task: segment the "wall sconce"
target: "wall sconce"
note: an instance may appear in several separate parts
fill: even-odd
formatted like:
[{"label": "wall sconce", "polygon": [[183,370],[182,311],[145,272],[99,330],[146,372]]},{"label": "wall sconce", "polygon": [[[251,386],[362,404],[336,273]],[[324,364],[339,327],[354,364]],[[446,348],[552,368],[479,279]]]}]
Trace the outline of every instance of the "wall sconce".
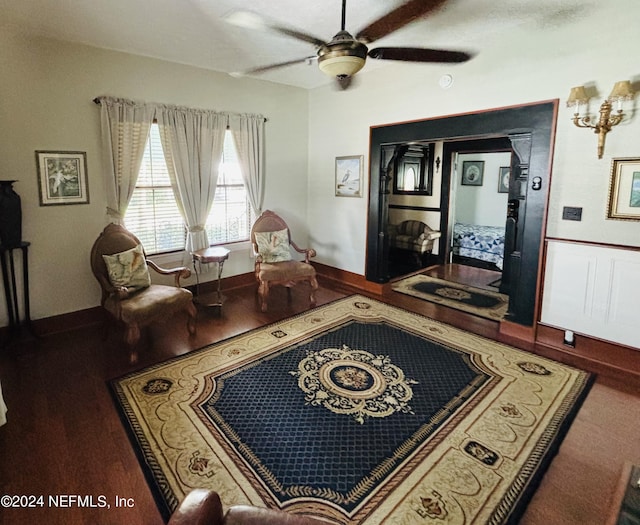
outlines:
[{"label": "wall sconce", "polygon": [[[567,107],[574,108],[573,122],[577,127],[593,129],[598,136],[598,159],[602,158],[603,154],[606,134],[610,131],[623,120],[624,115],[622,107],[624,101],[631,100],[635,97],[629,80],[616,82],[608,98],[601,104],[599,112],[600,116],[597,122],[592,123],[590,115],[580,116],[580,109],[582,104],[586,107],[590,98],[587,94],[584,86],[573,87],[567,100]],[[612,103],[617,103],[617,112],[612,115]]]}]

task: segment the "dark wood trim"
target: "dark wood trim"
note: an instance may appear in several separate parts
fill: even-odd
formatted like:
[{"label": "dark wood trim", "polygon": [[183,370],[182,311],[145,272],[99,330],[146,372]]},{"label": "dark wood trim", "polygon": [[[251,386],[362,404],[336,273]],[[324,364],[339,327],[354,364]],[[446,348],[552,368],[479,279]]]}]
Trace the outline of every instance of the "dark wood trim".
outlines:
[{"label": "dark wood trim", "polygon": [[499,327],[499,332],[504,335],[532,343],[535,341],[535,328],[511,322],[507,320],[501,320]]},{"label": "dark wood trim", "polygon": [[381,295],[385,289],[383,285],[369,281],[362,275],[315,262],[312,263],[316,269],[319,279],[325,279],[331,281],[332,287],[335,287],[344,289],[346,287],[349,291],[359,290]]},{"label": "dark wood trim", "polygon": [[465,112],[446,115],[445,117],[434,117],[431,119],[427,119],[421,118],[403,121],[398,121],[390,123],[381,124],[370,126],[370,130],[374,130],[380,128],[384,128],[389,126],[406,124],[410,124],[422,122],[425,120],[433,120],[442,118],[466,116],[489,111],[499,111],[513,109],[524,108],[541,104],[556,103],[559,99],[549,99],[536,102],[522,104],[518,104],[488,108]]},{"label": "dark wood trim", "polygon": [[105,318],[105,312],[102,307],[97,306],[91,308],[40,319],[32,321],[33,331],[38,336],[46,336],[65,332],[85,327],[98,325],[104,322]]},{"label": "dark wood trim", "polygon": [[564,331],[557,328],[539,323],[536,336],[536,352],[551,358],[607,377],[623,386],[636,392],[640,392],[640,350],[626,346],[580,334],[575,334],[575,346],[564,345]]},{"label": "dark wood trim", "polygon": [[439,208],[433,207],[413,206],[405,205],[389,204],[389,209],[416,210],[430,212],[435,212],[440,213],[442,210]]}]

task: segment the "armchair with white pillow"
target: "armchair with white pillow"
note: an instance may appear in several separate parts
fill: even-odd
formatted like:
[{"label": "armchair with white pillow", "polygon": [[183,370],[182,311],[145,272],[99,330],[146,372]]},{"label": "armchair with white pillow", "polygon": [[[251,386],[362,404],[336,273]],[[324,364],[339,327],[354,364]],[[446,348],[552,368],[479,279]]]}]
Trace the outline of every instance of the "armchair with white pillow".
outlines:
[{"label": "armchair with white pillow", "polygon": [[[185,267],[164,269],[147,259],[143,248],[137,237],[120,225],[108,224],[93,245],[91,252],[91,268],[102,289],[101,304],[117,322],[126,325],[126,342],[133,347],[140,339],[140,328],[154,322],[170,318],[180,311],[187,312],[187,326],[190,334],[195,333],[197,311],[190,291],[180,286],[180,279],[190,277],[190,270]],[[173,276],[175,286],[151,284],[149,268],[160,274]]]},{"label": "armchair with white pillow", "polygon": [[[255,275],[258,282],[258,293],[262,312],[267,312],[267,301],[271,285],[281,285],[287,287],[290,298],[291,293],[291,287],[300,282],[308,282],[310,286],[309,298],[311,307],[316,305],[315,293],[318,288],[315,269],[310,263],[310,259],[316,255],[316,250],[309,248],[301,248],[291,240],[290,231],[285,221],[274,212],[267,210],[260,215],[253,225],[251,232],[251,238],[255,259]],[[291,246],[296,252],[304,255],[304,261],[293,260],[290,248]]]}]

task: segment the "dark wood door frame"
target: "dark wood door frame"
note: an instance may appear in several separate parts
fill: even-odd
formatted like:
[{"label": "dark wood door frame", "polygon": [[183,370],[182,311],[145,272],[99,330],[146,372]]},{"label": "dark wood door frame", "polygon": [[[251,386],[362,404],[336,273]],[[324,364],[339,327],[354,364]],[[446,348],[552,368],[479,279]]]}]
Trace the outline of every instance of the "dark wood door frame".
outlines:
[{"label": "dark wood door frame", "polygon": [[367,237],[366,280],[383,284],[389,280],[386,268],[388,201],[390,182],[381,152],[384,146],[395,144],[444,140],[445,141],[526,135],[530,141],[530,154],[526,168],[519,176],[520,187],[526,194],[527,206],[520,217],[521,229],[518,257],[517,284],[510,296],[510,321],[532,327],[536,316],[540,259],[549,190],[558,100],[498,109],[374,127],[370,131],[370,174]]}]

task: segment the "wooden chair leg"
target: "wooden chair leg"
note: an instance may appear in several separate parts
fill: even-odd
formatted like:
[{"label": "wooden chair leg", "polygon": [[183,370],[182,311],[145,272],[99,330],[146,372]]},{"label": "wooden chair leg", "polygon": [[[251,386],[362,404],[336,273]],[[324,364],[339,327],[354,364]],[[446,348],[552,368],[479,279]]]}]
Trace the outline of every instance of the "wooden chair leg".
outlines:
[{"label": "wooden chair leg", "polygon": [[138,342],[140,338],[140,328],[137,323],[127,324],[127,331],[126,329],[125,339],[127,343],[130,347],[134,347]]},{"label": "wooden chair leg", "polygon": [[259,297],[260,301],[261,311],[266,313],[267,309],[267,299],[269,292],[269,283],[266,281],[261,281],[258,290]]},{"label": "wooden chair leg", "polygon": [[310,302],[311,306],[315,306],[316,304],[316,299],[315,294],[318,289],[318,283],[316,277],[314,276],[309,279],[310,287],[311,285],[310,298]]},{"label": "wooden chair leg", "polygon": [[195,335],[197,328],[197,309],[194,303],[190,301],[187,306],[186,310],[188,315],[187,325],[188,331],[190,335]]}]

